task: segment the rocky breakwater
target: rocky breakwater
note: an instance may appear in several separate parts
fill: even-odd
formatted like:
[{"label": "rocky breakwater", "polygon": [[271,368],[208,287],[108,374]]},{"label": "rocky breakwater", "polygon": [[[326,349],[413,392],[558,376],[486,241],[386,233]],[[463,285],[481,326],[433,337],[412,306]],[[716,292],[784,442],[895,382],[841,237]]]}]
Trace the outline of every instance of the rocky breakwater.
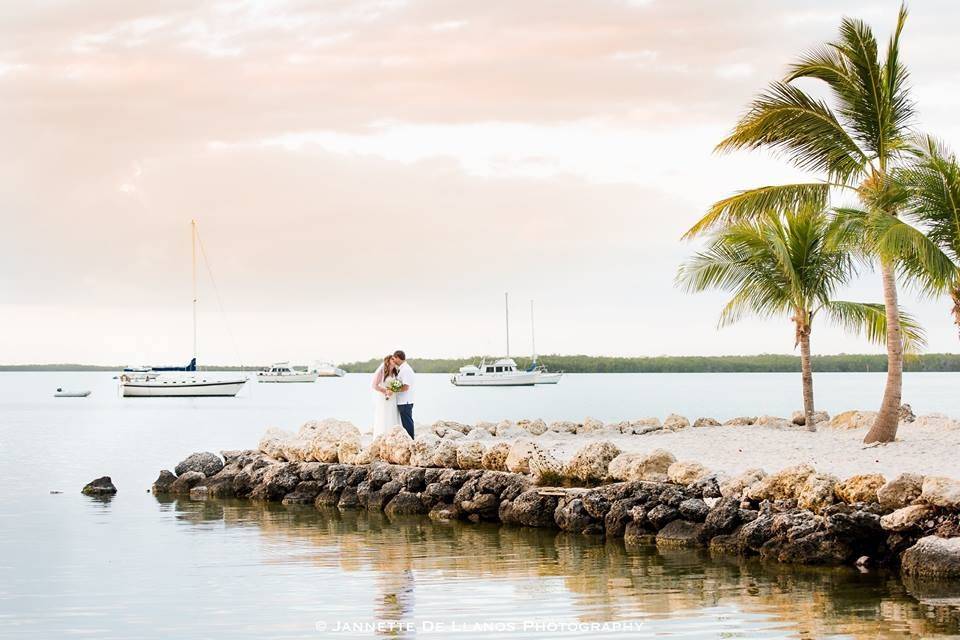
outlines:
[{"label": "rocky breakwater", "polygon": [[305,424],[298,433],[269,429],[255,450],[194,453],[170,471],[162,471],[153,486],[154,494],[187,496],[191,499],[228,498],[280,501],[284,504],[379,510],[391,517],[425,515],[437,520],[458,519],[560,529],[581,534],[624,538],[627,544],[653,543],[663,547],[705,547],[718,554],[758,555],[765,560],[791,563],[902,567],[903,573],[921,577],[960,578],[960,481],[905,473],[889,480],[877,474],[855,475],[844,480],[802,464],[769,474],[757,468],[730,478],[695,461],[678,461],[670,452],[658,449],[642,453],[623,453],[610,441],[592,440],[564,462],[528,437],[532,430],[513,424],[472,426],[442,423],[412,441],[400,427],[364,446],[356,426],[328,419]]}]

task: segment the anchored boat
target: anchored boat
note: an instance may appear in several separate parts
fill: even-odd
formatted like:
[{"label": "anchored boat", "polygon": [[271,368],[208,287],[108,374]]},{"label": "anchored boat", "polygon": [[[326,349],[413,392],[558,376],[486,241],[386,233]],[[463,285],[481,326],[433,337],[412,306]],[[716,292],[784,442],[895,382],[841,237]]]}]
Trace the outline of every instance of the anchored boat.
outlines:
[{"label": "anchored boat", "polygon": [[488,364],[484,358],[479,366],[469,365],[460,368],[459,372],[451,377],[452,384],[459,386],[532,386],[536,384],[540,372],[535,371],[531,372],[518,370],[516,363],[512,358],[501,358]]},{"label": "anchored boat", "polygon": [[235,376],[223,379],[214,378],[197,372],[197,301],[196,258],[197,236],[196,222],[191,219],[193,307],[193,358],[186,367],[140,367],[124,369],[119,378],[122,397],[235,397],[247,381],[246,377]]},{"label": "anchored boat", "polygon": [[345,370],[327,362],[320,362],[315,364],[311,371],[315,371],[319,377],[342,377],[346,375],[346,371]]},{"label": "anchored boat", "polygon": [[298,370],[290,366],[289,362],[277,363],[266,369],[257,373],[257,381],[264,383],[312,383],[316,381],[319,374],[315,371]]}]

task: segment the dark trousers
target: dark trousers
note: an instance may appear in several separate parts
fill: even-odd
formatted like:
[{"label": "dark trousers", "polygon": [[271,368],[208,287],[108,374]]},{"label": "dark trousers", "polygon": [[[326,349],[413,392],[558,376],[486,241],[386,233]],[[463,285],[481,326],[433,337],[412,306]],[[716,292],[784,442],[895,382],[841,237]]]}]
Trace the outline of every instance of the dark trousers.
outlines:
[{"label": "dark trousers", "polygon": [[413,404],[400,404],[398,407],[402,425],[405,430],[410,436],[412,438],[414,438]]}]

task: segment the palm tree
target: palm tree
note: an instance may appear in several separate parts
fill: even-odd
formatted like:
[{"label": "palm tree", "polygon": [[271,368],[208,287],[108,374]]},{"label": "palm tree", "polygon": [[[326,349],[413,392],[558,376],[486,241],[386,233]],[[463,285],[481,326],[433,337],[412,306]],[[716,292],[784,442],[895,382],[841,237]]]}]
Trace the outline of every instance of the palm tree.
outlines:
[{"label": "palm tree", "polygon": [[[926,228],[927,236],[945,251],[956,263],[960,265],[960,167],[954,154],[941,142],[930,136],[918,137],[915,146],[915,161],[897,173],[897,179],[907,193],[906,212]],[[926,288],[935,292],[942,288],[948,289],[953,305],[951,312],[955,323],[960,331],[960,271],[946,282],[925,282]]]},{"label": "palm tree", "polygon": [[[856,197],[861,207],[837,210],[840,217],[849,213],[850,221],[838,237],[849,241],[854,232],[861,234],[854,244],[862,255],[879,262],[883,286],[888,362],[887,379],[880,411],[864,442],[892,441],[896,435],[902,388],[904,337],[899,318],[896,278],[898,268],[907,275],[928,272],[943,275],[950,260],[922,233],[897,217],[903,198],[891,177],[907,156],[914,108],[909,96],[906,68],[900,62],[899,41],[908,14],[902,6],[882,61],[871,28],[859,19],[842,19],[838,40],[810,51],[791,66],[784,80],[775,82],[756,98],[730,135],[717,146],[718,151],[765,148],[780,153],[799,168],[820,174],[820,179],[799,184],[766,186],[743,191],[714,204],[705,216],[687,232],[686,237],[770,211],[785,213],[801,209],[824,210],[833,194],[846,193]],[[831,99],[820,100],[795,84],[804,78],[824,84]]]},{"label": "palm tree", "polygon": [[[831,239],[833,223],[830,217],[818,211],[783,214],[767,212],[743,221],[732,223],[714,233],[708,247],[680,267],[677,280],[687,291],[698,292],[710,289],[720,289],[732,292],[733,296],[725,306],[720,318],[720,326],[732,324],[748,313],[764,317],[789,317],[794,325],[795,346],[800,348],[803,402],[806,424],[810,430],[814,430],[814,402],[810,344],[813,320],[819,314],[852,332],[864,334],[874,342],[883,342],[886,332],[886,317],[883,305],[833,300],[834,293],[854,274],[853,257],[843,248],[835,247]],[[920,345],[923,340],[922,332],[911,318],[901,313],[900,318],[909,346]]]}]

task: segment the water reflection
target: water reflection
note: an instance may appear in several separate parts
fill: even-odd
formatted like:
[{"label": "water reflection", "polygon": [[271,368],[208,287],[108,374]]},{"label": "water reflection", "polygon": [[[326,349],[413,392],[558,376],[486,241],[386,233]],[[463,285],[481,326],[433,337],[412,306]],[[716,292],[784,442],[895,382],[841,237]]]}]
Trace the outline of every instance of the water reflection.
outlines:
[{"label": "water reflection", "polygon": [[[657,550],[654,546],[627,547],[620,541],[539,529],[453,522],[435,523],[420,517],[389,520],[383,514],[263,503],[177,500],[166,504],[181,522],[194,526],[218,522],[230,527],[255,527],[267,544],[266,563],[309,562],[347,575],[373,573],[375,586],[371,610],[363,611],[363,603],[351,603],[354,615],[384,622],[421,622],[439,614],[467,622],[486,619],[522,622],[533,617],[584,622],[643,621],[643,634],[627,633],[624,638],[663,632],[812,638],[840,634],[852,637],[891,638],[959,632],[960,614],[957,585],[910,585],[887,573],[863,574],[848,568],[791,567],[726,556],[713,558],[704,550]],[[410,628],[380,628],[380,634],[407,638],[415,634]],[[421,590],[429,596],[420,602]]]}]

